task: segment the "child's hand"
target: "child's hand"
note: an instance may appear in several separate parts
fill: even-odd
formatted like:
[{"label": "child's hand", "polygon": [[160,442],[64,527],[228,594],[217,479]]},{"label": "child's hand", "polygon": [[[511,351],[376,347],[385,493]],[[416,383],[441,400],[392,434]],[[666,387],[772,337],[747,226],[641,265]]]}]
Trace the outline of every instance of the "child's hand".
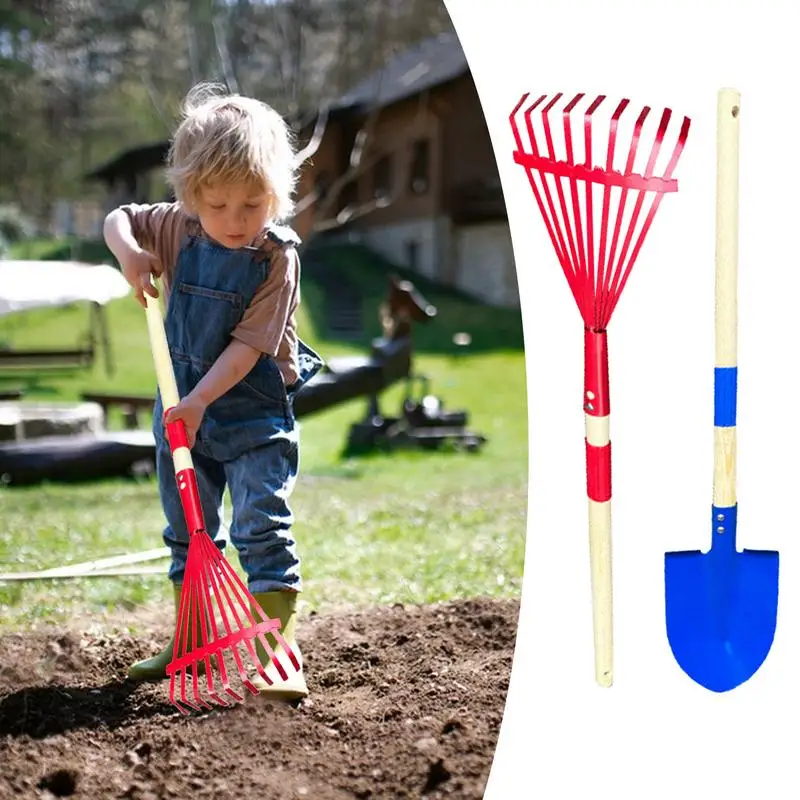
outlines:
[{"label": "child's hand", "polygon": [[158,297],[158,290],[152,285],[151,276],[160,274],[158,258],[153,254],[141,248],[135,249],[130,248],[120,260],[123,275],[133,289],[136,300],[144,307],[146,307],[145,292],[154,298]]},{"label": "child's hand", "polygon": [[182,420],[186,429],[190,449],[194,446],[196,435],[201,423],[206,410],[206,404],[192,394],[188,394],[178,405],[171,409],[165,414],[164,421],[167,424]]}]

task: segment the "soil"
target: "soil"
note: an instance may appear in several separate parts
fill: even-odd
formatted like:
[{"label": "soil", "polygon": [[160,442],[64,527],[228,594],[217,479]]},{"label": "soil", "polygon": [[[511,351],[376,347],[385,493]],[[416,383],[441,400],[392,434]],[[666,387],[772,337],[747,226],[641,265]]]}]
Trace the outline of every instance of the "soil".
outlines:
[{"label": "soil", "polygon": [[294,800],[366,800],[412,798],[482,799],[505,706],[519,609],[517,601],[473,600],[424,607],[398,606],[304,618],[299,631],[310,692],[309,698],[296,704],[273,704],[248,694],[241,705],[183,716],[169,703],[168,682],[135,685],[124,680],[127,664],[154,652],[171,632],[165,621],[155,621],[134,637],[109,629],[84,633],[79,627],[0,636],[0,797],[124,798],[130,800],[201,798],[248,798]]}]

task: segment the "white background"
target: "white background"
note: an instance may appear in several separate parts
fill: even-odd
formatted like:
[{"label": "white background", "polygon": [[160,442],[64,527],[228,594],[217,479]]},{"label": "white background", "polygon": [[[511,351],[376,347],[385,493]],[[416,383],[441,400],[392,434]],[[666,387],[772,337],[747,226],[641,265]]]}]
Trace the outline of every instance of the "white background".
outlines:
[{"label": "white background", "polygon": [[[486,796],[489,800],[582,798],[779,799],[800,797],[795,765],[800,761],[798,733],[800,521],[795,513],[800,429],[797,424],[800,270],[798,265],[800,113],[796,24],[790,20],[791,4],[605,0],[497,1],[449,0],[447,4],[471,66],[493,139],[508,206],[523,308],[528,376],[530,437],[530,484],[527,552],[518,642],[504,722]],[[513,163],[509,115],[522,92],[601,93],[692,117],[692,129],[677,172],[679,193],[666,195],[609,326],[613,464],[613,537],[615,600],[615,686],[604,690],[594,684],[590,604],[583,430],[583,335],[581,319],[554,254],[523,169]],[[711,536],[714,332],[715,140],[717,89],[729,85],[741,91],[738,476],[739,546],[779,550],[781,559],[778,629],[772,650],[761,671],[737,690],[718,696],[693,683],[673,661],[664,630],[663,552],[708,547]]]}]

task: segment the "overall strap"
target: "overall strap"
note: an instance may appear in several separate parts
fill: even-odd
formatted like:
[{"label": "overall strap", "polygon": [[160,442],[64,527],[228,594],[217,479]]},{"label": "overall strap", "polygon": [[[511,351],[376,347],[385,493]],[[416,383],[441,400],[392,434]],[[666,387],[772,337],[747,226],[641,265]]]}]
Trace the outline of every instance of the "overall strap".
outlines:
[{"label": "overall strap", "polygon": [[291,246],[296,246],[300,244],[301,240],[299,236],[293,229],[288,226],[277,226],[270,226],[267,231],[266,241],[282,247]]},{"label": "overall strap", "polygon": [[287,248],[298,245],[301,241],[300,237],[290,228],[285,226],[270,226],[256,238],[254,245],[244,248],[250,255],[255,263],[261,264],[266,262],[268,271],[271,262],[276,253]]}]

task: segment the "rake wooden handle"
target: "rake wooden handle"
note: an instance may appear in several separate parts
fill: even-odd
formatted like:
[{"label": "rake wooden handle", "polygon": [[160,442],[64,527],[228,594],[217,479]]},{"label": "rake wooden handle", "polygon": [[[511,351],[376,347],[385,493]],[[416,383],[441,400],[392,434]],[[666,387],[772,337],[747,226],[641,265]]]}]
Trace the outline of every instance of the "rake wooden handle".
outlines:
[{"label": "rake wooden handle", "polygon": [[158,385],[161,395],[163,406],[165,410],[178,404],[180,400],[173,369],[159,300],[145,293],[148,330]]},{"label": "rake wooden handle", "polygon": [[589,536],[591,571],[595,673],[596,682],[602,687],[607,688],[613,684],[613,612],[611,537],[611,501],[599,503],[589,499]]},{"label": "rake wooden handle", "polygon": [[613,601],[612,578],[611,515],[611,461],[609,389],[607,339],[605,331],[598,332],[585,329],[585,379],[584,394],[586,458],[589,536],[595,668],[595,680],[601,687],[610,687],[613,683]]},{"label": "rake wooden handle", "polygon": [[[199,490],[185,426],[181,420],[165,425],[178,487],[188,530],[190,534],[206,529],[200,501]],[[145,292],[147,325],[158,385],[161,396],[164,413],[180,403],[180,399],[169,350],[163,318],[159,301]]]},{"label": "rake wooden handle", "polygon": [[736,453],[737,369],[737,329],[738,313],[737,294],[738,260],[739,162],[739,127],[740,93],[733,88],[723,88],[718,92],[717,107],[716,246],[715,303],[714,458],[714,496],[713,505],[717,508],[729,508],[736,505]]}]

